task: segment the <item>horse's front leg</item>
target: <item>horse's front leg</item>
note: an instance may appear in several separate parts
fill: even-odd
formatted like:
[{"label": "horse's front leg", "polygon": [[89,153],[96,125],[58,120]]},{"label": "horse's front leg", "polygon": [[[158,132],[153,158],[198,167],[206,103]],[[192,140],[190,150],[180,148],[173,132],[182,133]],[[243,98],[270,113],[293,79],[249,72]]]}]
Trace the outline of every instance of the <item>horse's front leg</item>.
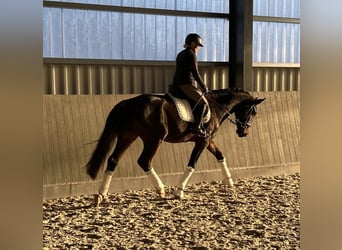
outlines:
[{"label": "horse's front leg", "polygon": [[220,166],[221,167],[224,178],[223,179],[223,183],[229,185],[230,187],[234,187],[234,183],[232,179],[232,177],[227,165],[226,160],[222,152],[220,151],[212,140],[210,140],[207,148],[209,152],[210,152],[216,157],[217,161]]},{"label": "horse's front leg", "polygon": [[201,138],[194,142],[196,143],[195,144],[194,148],[192,151],[190,159],[186,168],[183,174],[177,187],[177,189],[174,193],[175,196],[180,199],[184,198],[184,192],[185,188],[195,169],[195,166],[201,154],[208,145],[208,141],[204,138]]}]

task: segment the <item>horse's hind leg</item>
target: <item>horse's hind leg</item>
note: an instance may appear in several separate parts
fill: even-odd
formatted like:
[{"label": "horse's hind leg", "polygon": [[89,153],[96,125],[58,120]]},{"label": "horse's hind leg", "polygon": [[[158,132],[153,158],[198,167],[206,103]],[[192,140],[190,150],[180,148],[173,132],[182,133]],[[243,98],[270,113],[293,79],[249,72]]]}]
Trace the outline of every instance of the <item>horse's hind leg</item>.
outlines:
[{"label": "horse's hind leg", "polygon": [[144,171],[148,176],[152,182],[154,186],[158,191],[160,196],[165,199],[165,190],[163,182],[161,180],[155,171],[153,167],[151,167],[151,162],[159,147],[162,142],[162,140],[158,139],[157,140],[153,140],[149,138],[150,139],[143,139],[144,144],[144,148],[138,160],[139,165]]},{"label": "horse's hind leg", "polygon": [[104,174],[103,180],[99,189],[99,193],[95,196],[95,205],[97,206],[106,198],[110,185],[112,178],[113,173],[119,161],[123,154],[132,143],[137,137],[137,136],[131,134],[129,135],[125,134],[127,135],[118,135],[118,137],[116,145],[114,151],[108,159],[107,162],[107,168]]}]

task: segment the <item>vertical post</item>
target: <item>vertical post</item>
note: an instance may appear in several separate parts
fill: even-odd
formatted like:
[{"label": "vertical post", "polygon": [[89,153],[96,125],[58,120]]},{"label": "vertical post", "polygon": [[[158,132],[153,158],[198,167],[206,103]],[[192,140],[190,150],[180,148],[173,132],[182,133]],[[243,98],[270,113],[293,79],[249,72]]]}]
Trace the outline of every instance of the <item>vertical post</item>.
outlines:
[{"label": "vertical post", "polygon": [[229,87],[231,88],[236,87],[243,88],[247,90],[253,90],[252,51],[253,18],[253,0],[230,0],[229,5],[230,12],[229,31]]}]

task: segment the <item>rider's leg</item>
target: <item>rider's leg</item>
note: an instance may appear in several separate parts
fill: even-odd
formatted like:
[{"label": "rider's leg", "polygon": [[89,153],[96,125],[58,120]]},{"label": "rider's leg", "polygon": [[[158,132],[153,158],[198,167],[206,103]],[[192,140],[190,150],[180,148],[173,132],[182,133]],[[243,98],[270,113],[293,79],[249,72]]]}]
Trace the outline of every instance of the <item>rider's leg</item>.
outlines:
[{"label": "rider's leg", "polygon": [[201,120],[205,113],[207,107],[208,109],[209,107],[208,103],[201,90],[190,84],[186,84],[184,85],[180,85],[178,86],[181,91],[191,100],[195,103],[194,109],[193,111],[195,120],[192,128],[191,129],[192,132],[199,134],[205,134],[205,133],[201,127]]},{"label": "rider's leg", "polygon": [[194,127],[190,128],[190,131],[196,134],[201,134],[205,135],[205,132],[203,128],[202,127],[202,119],[205,113],[206,109],[206,105],[197,105],[197,106],[193,112],[194,114],[194,121],[193,126]]}]

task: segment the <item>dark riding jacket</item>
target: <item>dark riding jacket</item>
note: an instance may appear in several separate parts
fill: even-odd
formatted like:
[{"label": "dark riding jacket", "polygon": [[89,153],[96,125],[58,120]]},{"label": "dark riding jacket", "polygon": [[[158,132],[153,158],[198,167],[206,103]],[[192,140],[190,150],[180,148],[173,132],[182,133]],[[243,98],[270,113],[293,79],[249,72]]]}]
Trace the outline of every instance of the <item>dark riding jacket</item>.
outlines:
[{"label": "dark riding jacket", "polygon": [[206,87],[201,76],[200,75],[198,69],[198,65],[197,56],[195,52],[190,48],[187,48],[183,50],[177,55],[176,62],[176,71],[173,80],[173,85],[192,84],[196,81],[198,84],[200,88],[205,89]]}]

